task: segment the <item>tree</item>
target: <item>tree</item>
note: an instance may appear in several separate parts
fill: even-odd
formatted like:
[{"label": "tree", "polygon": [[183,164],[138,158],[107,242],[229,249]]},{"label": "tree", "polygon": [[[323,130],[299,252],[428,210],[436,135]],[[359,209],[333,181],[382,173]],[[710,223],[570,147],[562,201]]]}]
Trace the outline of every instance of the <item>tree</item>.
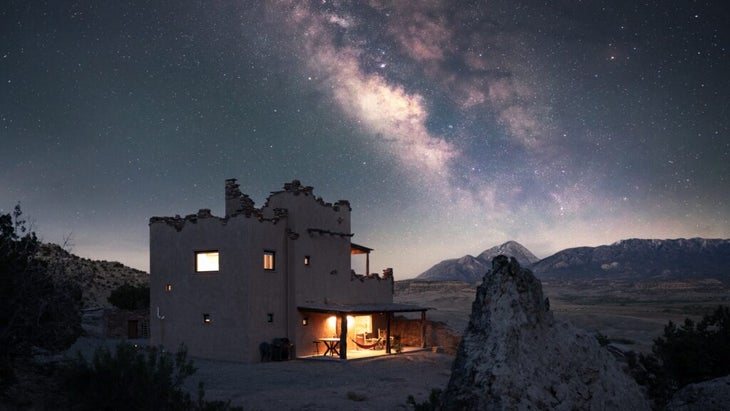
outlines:
[{"label": "tree", "polygon": [[67,276],[63,265],[58,262],[47,262],[36,257],[41,244],[35,233],[27,227],[26,222],[22,217],[21,205],[16,205],[12,213],[0,214],[0,379],[2,381],[1,392],[13,378],[13,368],[17,361],[29,358],[34,349],[57,351],[68,347],[81,333],[80,323],[81,291],[77,282]]},{"label": "tree", "polygon": [[629,359],[629,367],[638,383],[646,387],[649,394],[660,408],[669,401],[674,392],[686,385],[716,378],[730,374],[730,306],[718,306],[714,313],[706,315],[697,323],[687,317],[681,327],[670,321],[664,328],[663,335],[654,340],[651,354],[638,356],[638,360],[632,355]]},{"label": "tree", "polygon": [[124,284],[113,290],[108,298],[108,301],[115,306],[122,309],[129,310],[144,308],[149,308],[150,302],[149,286],[142,285],[136,286]]},{"label": "tree", "polygon": [[682,326],[678,327],[670,321],[665,327],[663,336],[654,340],[653,353],[661,362],[666,373],[681,387],[691,383],[699,382],[730,374],[730,316],[730,306],[719,306],[711,315],[705,315],[698,324],[687,318]]}]

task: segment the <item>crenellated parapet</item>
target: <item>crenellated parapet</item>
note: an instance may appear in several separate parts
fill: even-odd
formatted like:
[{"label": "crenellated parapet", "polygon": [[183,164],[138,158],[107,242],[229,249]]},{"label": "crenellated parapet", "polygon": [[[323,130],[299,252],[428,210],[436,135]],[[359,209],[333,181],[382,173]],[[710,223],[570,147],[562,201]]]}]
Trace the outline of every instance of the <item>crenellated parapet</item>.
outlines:
[{"label": "crenellated parapet", "polygon": [[225,213],[227,217],[244,214],[248,217],[260,215],[262,210],[255,208],[255,202],[247,195],[240,191],[240,187],[236,179],[226,179],[225,194],[226,208]]},{"label": "crenellated parapet", "polygon": [[264,209],[268,207],[270,197],[281,193],[290,193],[296,196],[300,195],[307,196],[312,196],[317,203],[322,206],[331,208],[335,211],[340,211],[340,209],[346,207],[348,211],[352,211],[349,201],[345,200],[338,200],[335,204],[326,202],[320,197],[314,196],[312,186],[303,186],[300,181],[295,179],[292,182],[284,184],[283,190],[271,192],[271,196],[267,199],[265,205],[261,208]]},{"label": "crenellated parapet", "polygon": [[[261,222],[271,222],[275,224],[279,221],[288,217],[290,212],[287,208],[277,207],[267,211],[271,199],[274,195],[282,193],[291,193],[295,195],[312,196],[319,205],[330,208],[337,212],[346,207],[346,210],[351,211],[350,203],[346,200],[340,200],[333,204],[324,202],[321,197],[314,197],[312,186],[303,186],[298,179],[284,185],[284,190],[272,192],[263,208],[255,208],[255,202],[247,195],[242,193],[236,179],[226,179],[225,184],[225,218],[213,216],[210,209],[201,209],[196,214],[192,214],[181,217],[177,215],[173,217],[151,217],[148,223],[152,224],[161,222],[173,227],[180,232],[186,223],[196,224],[200,219],[211,218],[219,219],[225,225],[231,217],[243,216],[256,219]],[[341,233],[333,233],[329,231],[320,230],[319,234],[329,234],[344,235]],[[350,233],[344,233],[347,237],[353,235]],[[337,221],[342,222],[342,216]]]}]

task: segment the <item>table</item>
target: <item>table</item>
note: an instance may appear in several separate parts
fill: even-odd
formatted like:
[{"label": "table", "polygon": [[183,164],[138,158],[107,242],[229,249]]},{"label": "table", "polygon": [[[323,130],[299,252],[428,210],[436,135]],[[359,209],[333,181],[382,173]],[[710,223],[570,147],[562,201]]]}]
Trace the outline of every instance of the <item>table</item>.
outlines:
[{"label": "table", "polygon": [[319,340],[325,343],[326,349],[323,355],[325,356],[328,354],[331,356],[340,354],[338,350],[340,338],[333,338],[320,338]]}]

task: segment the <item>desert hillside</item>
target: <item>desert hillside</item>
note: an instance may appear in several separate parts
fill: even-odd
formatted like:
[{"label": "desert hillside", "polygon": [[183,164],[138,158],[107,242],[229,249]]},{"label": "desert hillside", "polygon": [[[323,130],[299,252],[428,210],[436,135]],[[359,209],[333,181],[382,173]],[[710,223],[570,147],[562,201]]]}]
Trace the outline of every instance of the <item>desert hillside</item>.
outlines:
[{"label": "desert hillside", "polygon": [[55,275],[63,275],[73,278],[79,282],[82,290],[83,308],[102,307],[111,306],[107,300],[112,290],[123,284],[137,285],[145,285],[149,283],[149,277],[148,273],[128,267],[118,262],[112,262],[104,260],[99,261],[80,257],[68,252],[56,244],[43,244],[39,252],[39,257],[53,266]]}]

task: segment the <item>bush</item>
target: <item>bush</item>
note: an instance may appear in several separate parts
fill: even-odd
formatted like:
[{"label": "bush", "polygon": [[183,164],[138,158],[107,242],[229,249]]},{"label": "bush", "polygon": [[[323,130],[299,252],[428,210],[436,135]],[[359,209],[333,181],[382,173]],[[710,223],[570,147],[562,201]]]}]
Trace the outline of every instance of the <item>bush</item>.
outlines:
[{"label": "bush", "polygon": [[687,318],[682,326],[678,326],[671,321],[665,326],[663,335],[654,340],[651,355],[639,355],[638,361],[632,357],[628,364],[638,383],[646,387],[650,396],[655,400],[658,406],[665,404],[676,390],[688,384],[709,380],[730,374],[730,307],[719,306],[712,314],[705,315],[699,323]]},{"label": "bush", "polygon": [[92,361],[88,362],[81,354],[66,363],[61,372],[63,383],[69,404],[73,404],[73,409],[83,410],[230,410],[229,404],[218,401],[212,402],[205,401],[202,383],[198,386],[198,401],[193,401],[188,393],[183,390],[182,386],[186,378],[194,374],[196,370],[192,362],[187,359],[187,351],[183,345],[176,354],[161,352],[157,349],[150,349],[145,352],[127,343],[120,343],[113,354],[108,348],[100,348],[95,351]]},{"label": "bush", "polygon": [[409,395],[407,399],[407,404],[411,405],[415,411],[433,411],[441,409],[441,402],[442,390],[433,388],[430,393],[428,400],[422,403],[417,403],[413,395]]},{"label": "bush", "polygon": [[134,286],[127,284],[123,284],[113,290],[107,300],[113,305],[119,308],[127,310],[132,310],[142,308],[149,308],[150,304],[150,290],[148,286]]}]

